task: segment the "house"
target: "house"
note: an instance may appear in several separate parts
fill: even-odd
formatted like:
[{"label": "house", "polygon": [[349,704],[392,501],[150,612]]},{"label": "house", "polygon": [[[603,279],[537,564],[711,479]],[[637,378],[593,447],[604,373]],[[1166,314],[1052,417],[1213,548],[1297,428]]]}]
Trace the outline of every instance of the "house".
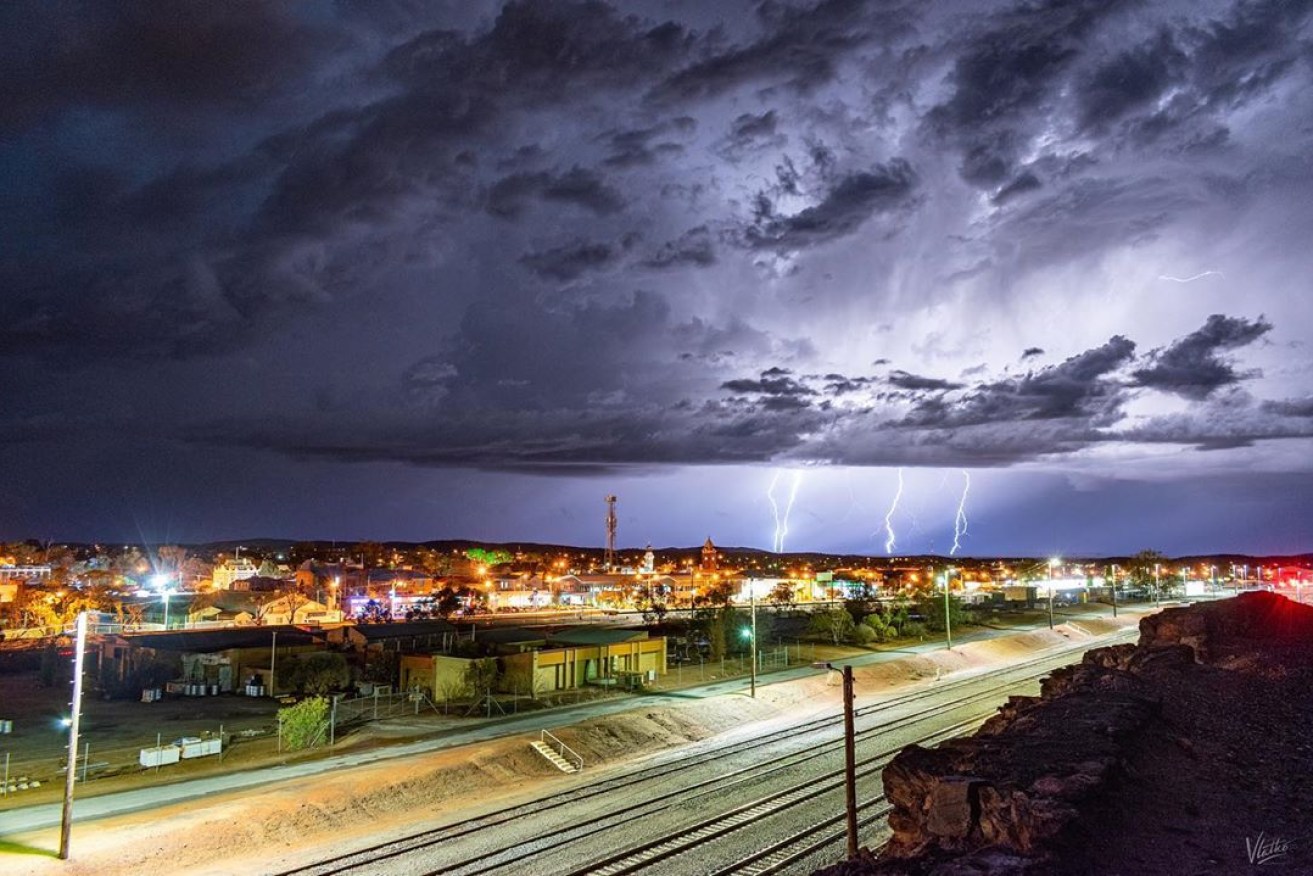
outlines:
[{"label": "house", "polygon": [[293,592],[272,600],[260,607],[258,617],[260,623],[270,625],[307,624],[316,625],[341,623],[343,619],[342,612]]}]

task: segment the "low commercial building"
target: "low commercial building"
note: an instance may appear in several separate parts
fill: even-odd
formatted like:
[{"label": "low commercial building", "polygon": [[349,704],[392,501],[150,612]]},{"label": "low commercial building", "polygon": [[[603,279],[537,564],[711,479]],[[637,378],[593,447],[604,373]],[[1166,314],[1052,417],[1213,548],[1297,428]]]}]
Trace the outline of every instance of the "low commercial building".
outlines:
[{"label": "low commercial building", "polygon": [[277,662],[302,654],[322,650],[325,644],[323,636],[296,627],[245,627],[223,629],[136,633],[103,636],[98,650],[100,677],[124,680],[137,667],[151,660],[177,661],[177,680],[191,684],[216,687],[222,693],[240,690],[253,678],[271,695],[285,688],[277,679]]},{"label": "low commercial building", "polygon": [[[497,656],[502,680],[500,687],[507,692],[530,692],[534,695],[595,685],[633,688],[666,673],[667,646],[665,637],[651,637],[644,631],[585,627],[552,634],[543,646]],[[448,654],[428,653],[424,654],[402,654],[400,662],[400,682],[403,688],[423,690],[436,697],[454,697],[460,694],[468,666],[476,658],[456,657]]]}]

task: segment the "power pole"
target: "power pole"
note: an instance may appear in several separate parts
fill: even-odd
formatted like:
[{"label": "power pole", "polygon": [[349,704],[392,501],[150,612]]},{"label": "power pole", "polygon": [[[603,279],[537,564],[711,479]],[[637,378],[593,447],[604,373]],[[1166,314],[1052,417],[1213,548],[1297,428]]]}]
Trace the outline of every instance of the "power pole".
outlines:
[{"label": "power pole", "polygon": [[76,637],[70,731],[61,822],[60,843],[58,857],[62,860],[68,860],[70,838],[79,731],[87,622],[86,611],[79,613],[76,625]]},{"label": "power pole", "polygon": [[847,833],[847,856],[850,860],[856,858],[858,851],[856,787],[855,774],[854,682],[852,665],[844,665],[843,670],[843,685],[845,728],[845,770]]}]

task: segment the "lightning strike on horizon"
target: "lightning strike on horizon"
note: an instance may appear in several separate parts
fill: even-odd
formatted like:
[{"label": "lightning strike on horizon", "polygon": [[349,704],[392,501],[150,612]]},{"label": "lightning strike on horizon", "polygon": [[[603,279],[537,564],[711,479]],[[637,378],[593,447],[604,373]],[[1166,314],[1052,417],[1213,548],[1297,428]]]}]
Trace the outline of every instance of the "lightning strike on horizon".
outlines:
[{"label": "lightning strike on horizon", "polygon": [[969,472],[964,469],[961,471],[964,478],[963,490],[958,505],[954,523],[954,540],[949,556],[955,555],[960,548],[961,539],[968,533],[968,520],[964,510],[971,483]]},{"label": "lightning strike on horizon", "polygon": [[885,516],[884,521],[886,534],[885,549],[887,554],[891,554],[896,544],[896,536],[892,524],[892,518],[897,509],[903,493],[904,484],[903,475],[903,468],[900,467],[897,472],[898,478],[898,487],[892,502]]},{"label": "lightning strike on horizon", "polygon": [[775,523],[775,530],[772,545],[773,552],[782,553],[784,549],[785,539],[788,533],[788,520],[795,502],[802,476],[801,472],[797,471],[793,472],[793,478],[787,503],[782,516],[774,492],[779,480],[780,472],[776,471],[767,492],[767,497],[770,502]]},{"label": "lightning strike on horizon", "polygon": [[1188,283],[1209,276],[1224,276],[1220,271],[1208,270],[1190,277],[1182,278],[1166,275],[1161,275],[1157,278],[1160,280],[1181,283]]}]

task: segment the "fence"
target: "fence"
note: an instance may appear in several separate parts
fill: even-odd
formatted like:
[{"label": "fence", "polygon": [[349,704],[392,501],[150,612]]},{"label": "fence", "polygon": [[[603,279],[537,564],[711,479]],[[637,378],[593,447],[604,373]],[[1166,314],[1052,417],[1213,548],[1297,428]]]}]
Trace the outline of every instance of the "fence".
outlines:
[{"label": "fence", "polygon": [[[751,675],[750,657],[746,654],[733,657],[723,657],[718,660],[705,660],[699,657],[696,661],[671,661],[668,655],[665,676],[658,679],[656,686],[676,686]],[[814,661],[815,644],[798,644],[792,645],[787,644],[771,649],[758,651],[757,674],[785,669],[792,665],[805,665]]]},{"label": "fence", "polygon": [[[159,767],[143,767],[140,760],[142,751],[172,742],[173,736],[165,740],[165,734],[157,733],[154,740],[144,740],[130,746],[99,746],[91,742],[85,743],[79,751],[75,767],[79,784],[102,778],[142,772],[149,770],[159,772]],[[0,753],[0,799],[56,783],[62,784],[67,768],[67,749],[54,756],[47,754],[19,758],[7,751]],[[217,732],[203,735],[202,739],[218,738],[222,743],[216,759],[221,763],[225,753],[235,743],[274,735],[273,727],[234,733],[225,732],[221,724]]]}]

